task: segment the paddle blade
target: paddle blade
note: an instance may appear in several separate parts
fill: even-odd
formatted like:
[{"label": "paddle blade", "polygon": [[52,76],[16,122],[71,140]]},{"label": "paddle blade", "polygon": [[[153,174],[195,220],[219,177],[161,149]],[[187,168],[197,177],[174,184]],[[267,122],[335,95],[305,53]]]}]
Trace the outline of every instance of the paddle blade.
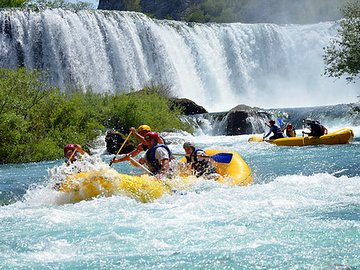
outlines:
[{"label": "paddle blade", "polygon": [[230,163],[232,159],[233,155],[232,153],[220,153],[210,156],[209,157],[215,161],[219,163]]}]

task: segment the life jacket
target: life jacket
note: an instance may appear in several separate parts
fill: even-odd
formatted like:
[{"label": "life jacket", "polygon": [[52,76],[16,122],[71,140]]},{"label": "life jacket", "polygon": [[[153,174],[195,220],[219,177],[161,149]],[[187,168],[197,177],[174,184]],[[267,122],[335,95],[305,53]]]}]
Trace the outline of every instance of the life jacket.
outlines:
[{"label": "life jacket", "polygon": [[192,168],[196,177],[199,177],[203,175],[207,175],[209,174],[216,173],[216,169],[215,168],[211,163],[210,161],[206,160],[199,160],[197,156],[198,152],[200,151],[205,152],[201,149],[197,148],[192,152],[190,156],[186,156],[187,163],[191,163],[192,164]]},{"label": "life jacket", "polygon": [[282,134],[282,132],[280,128],[276,125],[274,125],[270,128],[272,128],[272,133],[273,131],[274,135]]},{"label": "life jacket", "polygon": [[310,123],[311,133],[308,135],[313,136],[320,136],[324,135],[324,131],[321,125],[316,123]]},{"label": "life jacket", "polygon": [[156,159],[155,154],[156,150],[160,147],[162,147],[166,149],[169,155],[169,160],[173,159],[172,158],[172,155],[170,150],[167,145],[162,144],[158,144],[156,145],[148,150],[147,149],[146,156],[146,160],[149,170],[155,175],[160,173],[161,171],[161,163]]},{"label": "life jacket", "polygon": [[289,137],[296,137],[296,134],[295,129],[286,129],[285,133],[286,131],[286,136]]}]

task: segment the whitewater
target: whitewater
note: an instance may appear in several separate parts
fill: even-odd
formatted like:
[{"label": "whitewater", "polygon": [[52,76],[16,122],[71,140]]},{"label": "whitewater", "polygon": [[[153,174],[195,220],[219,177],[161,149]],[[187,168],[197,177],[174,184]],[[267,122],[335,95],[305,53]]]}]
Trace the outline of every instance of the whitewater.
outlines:
[{"label": "whitewater", "polygon": [[[247,142],[249,135],[231,136],[212,136],[175,133],[166,135],[173,153],[182,153],[182,142],[192,139],[199,147],[231,150],[240,153],[253,171],[253,185],[244,187],[231,187],[211,181],[203,180],[184,194],[167,195],[154,202],[145,204],[128,197],[120,195],[108,197],[103,196],[77,203],[67,202],[63,195],[51,188],[57,172],[64,160],[16,165],[0,165],[1,200],[0,215],[0,268],[5,269],[23,268],[38,269],[58,268],[63,269],[271,269],[357,269],[360,265],[359,247],[360,243],[360,180],[359,135],[350,144],[342,145],[298,147],[279,147],[265,143],[251,144]],[[124,162],[112,165],[119,173],[140,174],[144,172]],[[96,156],[100,163],[94,169],[108,163],[112,157],[104,152],[105,148],[101,145]],[[360,131],[358,127],[352,127],[357,135]]]},{"label": "whitewater", "polygon": [[68,10],[55,9],[42,11],[0,10],[0,67],[7,68],[22,66],[29,68],[39,68],[47,71],[50,82],[66,90],[77,88],[99,92],[127,92],[137,90],[147,84],[161,84],[171,87],[174,96],[188,98],[203,106],[210,112],[229,110],[239,104],[244,104],[266,108],[312,106],[354,102],[359,92],[358,86],[324,76],[323,50],[336,35],[337,22],[329,22],[307,25],[247,24],[238,23],[224,24],[201,24],[151,19],[142,13],[91,10],[74,12]]},{"label": "whitewater", "polygon": [[[194,136],[183,132],[163,134],[174,153],[183,153],[182,145],[183,141],[194,141],[200,148],[221,149],[238,152],[253,170],[253,184],[245,187],[231,187],[203,179],[185,193],[167,195],[151,203],[144,204],[120,194],[108,197],[101,196],[74,204],[52,186],[55,182],[64,177],[64,160],[22,164],[0,164],[0,269],[356,269],[360,268],[360,144],[360,128],[354,125],[350,116],[340,118],[335,113],[322,120],[330,132],[343,127],[353,128],[355,139],[350,144],[300,147],[279,147],[265,143],[250,144],[246,141],[250,135],[228,136],[213,136],[214,123],[207,122]],[[324,70],[322,58],[323,48],[336,33],[337,22],[325,22],[311,25],[235,24],[202,24],[154,20],[140,13],[100,11],[69,11],[53,9],[38,12],[17,10],[0,10],[0,68],[12,68],[22,66],[47,70],[50,82],[65,90],[77,88],[99,92],[125,92],[137,90],[147,83],[160,83],[171,86],[175,96],[190,98],[210,111],[225,111],[241,103],[268,108],[290,108],[304,106],[354,102],[359,89],[355,85],[321,76]],[[94,162],[83,165],[90,170],[96,170],[108,165],[112,157],[105,152],[104,139],[94,152]],[[112,165],[118,172],[132,175],[144,173],[126,162]]]}]

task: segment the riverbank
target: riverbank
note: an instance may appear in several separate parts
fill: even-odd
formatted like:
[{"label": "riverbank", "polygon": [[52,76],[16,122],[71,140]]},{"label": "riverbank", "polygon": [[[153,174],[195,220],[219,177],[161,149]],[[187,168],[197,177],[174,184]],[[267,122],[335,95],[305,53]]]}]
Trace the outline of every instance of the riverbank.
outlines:
[{"label": "riverbank", "polygon": [[0,150],[0,164],[9,163],[33,162],[57,159],[63,157],[63,146],[69,143],[76,143],[82,145],[91,145],[92,141],[107,130],[113,128],[127,131],[133,126],[137,126],[145,123],[151,126],[155,131],[162,131],[170,129],[179,129],[191,132],[193,128],[188,124],[181,121],[182,112],[180,108],[169,103],[164,88],[157,86],[144,87],[143,91],[129,94],[122,94],[96,93],[90,90],[85,91],[75,90],[64,92],[58,88],[48,85],[42,81],[43,74],[38,71],[31,71],[21,68],[16,70],[6,69],[0,69],[0,83],[1,87],[0,98],[1,102],[0,111],[0,129],[1,133]]}]

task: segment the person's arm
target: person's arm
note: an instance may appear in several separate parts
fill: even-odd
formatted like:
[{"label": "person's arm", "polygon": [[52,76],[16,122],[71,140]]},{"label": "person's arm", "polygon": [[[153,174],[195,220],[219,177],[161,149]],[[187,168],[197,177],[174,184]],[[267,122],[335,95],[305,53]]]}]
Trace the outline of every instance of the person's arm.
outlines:
[{"label": "person's arm", "polygon": [[130,155],[131,157],[130,153],[125,154],[123,157],[113,160],[112,159],[112,163],[116,163],[125,161],[130,160]]},{"label": "person's arm", "polygon": [[270,127],[270,129],[269,132],[265,135],[263,136],[263,140],[264,139],[270,135],[272,131]]},{"label": "person's arm", "polygon": [[135,136],[137,140],[143,144],[146,144],[146,142],[143,136],[142,136],[138,133],[134,127],[131,127],[130,130],[131,133]]},{"label": "person's arm", "polygon": [[113,161],[111,162],[116,163],[129,160],[131,156],[132,157],[133,157],[137,155],[142,151],[143,151],[143,149],[142,144],[139,144],[136,149],[126,154],[122,157],[118,159],[113,160]]},{"label": "person's arm", "polygon": [[170,159],[168,151],[164,148],[161,147],[157,148],[155,154],[155,158],[159,161],[161,166],[161,170],[157,177],[162,178],[166,176],[170,169]]},{"label": "person's arm", "polygon": [[170,164],[169,159],[162,159],[161,162],[161,173],[159,173],[164,175],[168,173],[170,169]]},{"label": "person's arm", "polygon": [[81,155],[88,154],[82,149],[81,145],[77,144],[75,144],[75,149],[78,153],[83,154]]}]

